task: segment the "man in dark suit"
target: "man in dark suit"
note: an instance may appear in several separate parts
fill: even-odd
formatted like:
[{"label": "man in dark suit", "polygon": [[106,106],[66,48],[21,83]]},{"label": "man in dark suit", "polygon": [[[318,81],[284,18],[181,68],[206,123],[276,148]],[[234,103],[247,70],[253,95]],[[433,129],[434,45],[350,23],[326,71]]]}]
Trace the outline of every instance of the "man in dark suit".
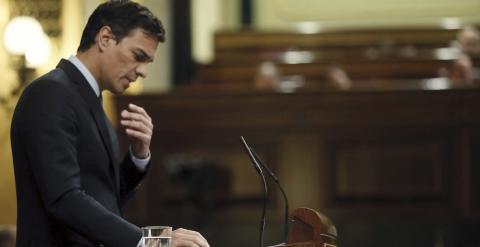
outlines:
[{"label": "man in dark suit", "polygon": [[[93,246],[134,247],[140,244],[141,230],[121,217],[123,204],[134,191],[144,176],[149,165],[150,155],[149,147],[153,129],[151,119],[144,108],[131,104],[121,112],[121,123],[131,143],[129,151],[120,163],[115,133],[103,110],[101,103],[101,91],[108,90],[115,94],[122,94],[137,77],[147,75],[146,66],[152,61],[159,42],[163,42],[165,33],[161,22],[146,8],[136,3],[127,1],[113,1],[101,4],[90,17],[83,33],[77,55],[61,61],[55,69],[37,79],[26,88],[17,105],[12,123],[11,134],[18,204],[17,235],[17,247],[32,246]],[[208,246],[207,242],[199,233],[183,229],[176,229],[172,237],[172,246]]]}]

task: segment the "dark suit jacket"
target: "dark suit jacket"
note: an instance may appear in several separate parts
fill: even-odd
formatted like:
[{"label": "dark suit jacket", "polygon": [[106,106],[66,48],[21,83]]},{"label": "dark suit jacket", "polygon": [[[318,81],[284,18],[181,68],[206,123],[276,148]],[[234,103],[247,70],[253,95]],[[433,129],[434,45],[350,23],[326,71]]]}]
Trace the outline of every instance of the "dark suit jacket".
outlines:
[{"label": "dark suit jacket", "polygon": [[17,231],[17,247],[32,246],[92,246],[135,247],[141,237],[141,230],[136,226],[124,220],[121,216],[122,205],[134,190],[144,175],[134,165],[128,154],[121,163],[117,157],[115,138],[110,123],[106,118],[100,102],[93,90],[78,69],[67,60],[62,60],[55,69],[31,83],[24,91],[16,107],[11,128],[11,140],[14,164],[18,206]]}]

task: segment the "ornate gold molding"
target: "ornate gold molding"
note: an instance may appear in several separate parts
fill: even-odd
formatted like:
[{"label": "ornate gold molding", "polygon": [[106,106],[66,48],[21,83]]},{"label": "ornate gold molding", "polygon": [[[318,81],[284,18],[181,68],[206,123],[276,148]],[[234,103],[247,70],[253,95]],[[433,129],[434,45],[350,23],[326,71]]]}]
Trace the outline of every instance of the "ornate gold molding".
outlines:
[{"label": "ornate gold molding", "polygon": [[33,17],[38,20],[41,24],[46,34],[51,37],[58,37],[61,33],[62,29],[61,26],[61,22],[62,0],[44,0],[40,1],[36,0],[9,0],[10,12],[10,16],[29,16]]}]

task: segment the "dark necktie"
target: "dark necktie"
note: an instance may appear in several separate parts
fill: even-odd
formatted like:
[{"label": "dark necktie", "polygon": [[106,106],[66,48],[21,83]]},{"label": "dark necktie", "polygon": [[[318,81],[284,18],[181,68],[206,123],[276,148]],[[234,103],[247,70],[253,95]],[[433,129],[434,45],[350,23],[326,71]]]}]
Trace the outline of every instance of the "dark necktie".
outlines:
[{"label": "dark necktie", "polygon": [[109,137],[112,148],[113,155],[115,160],[114,161],[113,163],[116,164],[118,161],[119,157],[118,152],[119,154],[118,139],[116,133],[113,127],[111,122],[106,115],[103,109],[103,99],[102,94],[100,94],[99,99],[102,106],[102,111],[106,127],[107,127]]},{"label": "dark necktie", "polygon": [[[112,149],[112,153],[111,172],[114,174],[116,187],[119,188],[119,156],[119,149],[117,136],[115,131],[110,121],[107,117],[103,109],[103,98],[101,94],[100,94],[99,98],[100,102],[101,111],[103,115],[104,122],[107,129],[109,139],[111,144]],[[113,168],[117,166],[117,169]]]}]

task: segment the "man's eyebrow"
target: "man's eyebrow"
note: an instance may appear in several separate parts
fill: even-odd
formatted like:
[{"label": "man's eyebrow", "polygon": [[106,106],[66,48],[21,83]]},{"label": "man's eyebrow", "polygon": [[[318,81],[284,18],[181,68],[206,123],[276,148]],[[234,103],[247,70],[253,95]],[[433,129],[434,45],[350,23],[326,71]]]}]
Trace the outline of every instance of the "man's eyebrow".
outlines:
[{"label": "man's eyebrow", "polygon": [[153,56],[148,55],[145,51],[139,48],[134,48],[134,52],[139,56],[142,61],[154,62],[153,61]]}]

